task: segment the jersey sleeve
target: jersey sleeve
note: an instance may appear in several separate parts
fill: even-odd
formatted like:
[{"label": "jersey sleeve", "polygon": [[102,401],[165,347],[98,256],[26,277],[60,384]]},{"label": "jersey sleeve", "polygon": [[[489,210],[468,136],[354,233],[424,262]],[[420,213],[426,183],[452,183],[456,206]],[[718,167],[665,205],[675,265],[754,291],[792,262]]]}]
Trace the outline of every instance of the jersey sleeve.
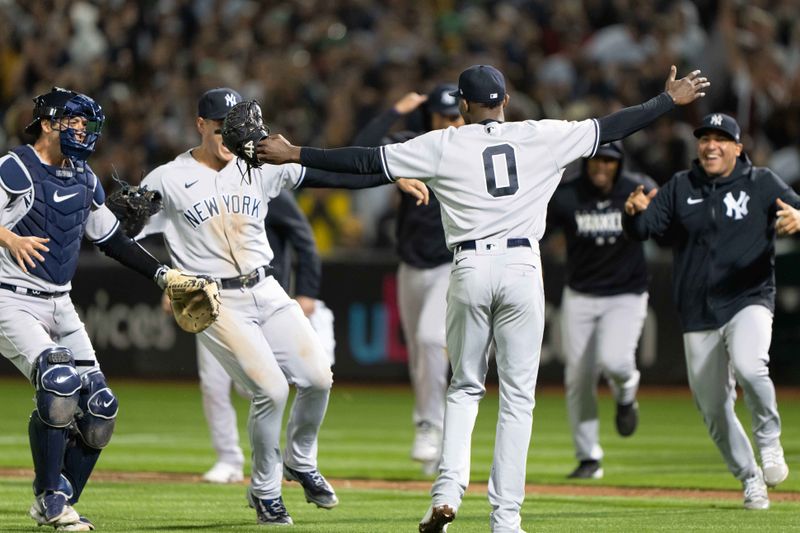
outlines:
[{"label": "jersey sleeve", "polygon": [[295,163],[286,164],[261,167],[261,175],[260,177],[264,194],[269,198],[275,198],[280,194],[282,189],[296,189],[302,186],[303,179],[306,173],[306,167]]},{"label": "jersey sleeve", "polygon": [[589,158],[593,157],[597,149],[599,141],[599,129],[597,121],[593,119],[580,121],[544,120],[538,121],[528,121],[538,129],[538,136],[546,142],[552,156],[555,160],[559,168],[563,169],[570,163],[580,158]]},{"label": "jersey sleeve", "polygon": [[381,160],[384,173],[393,182],[398,178],[415,178],[424,181],[436,176],[444,147],[445,138],[448,130],[435,130],[404,142],[386,145],[381,147]]},{"label": "jersey sleeve", "polygon": [[86,236],[93,244],[100,244],[109,238],[116,231],[120,224],[115,215],[104,204],[89,213],[86,226]]},{"label": "jersey sleeve", "polygon": [[157,213],[151,216],[146,224],[140,233],[136,235],[135,240],[139,240],[154,234],[164,233],[169,219],[165,213],[170,200],[164,191],[162,167],[159,167],[148,174],[142,181],[140,186],[146,187],[150,190],[158,191],[161,195],[163,208]]},{"label": "jersey sleeve", "polygon": [[776,201],[779,198],[796,209],[800,209],[800,196],[785,182],[776,174],[772,171],[768,169],[761,169],[761,171],[766,173],[765,180],[765,184],[759,187],[763,192],[765,202],[768,204],[768,209],[774,214],[778,209]]}]

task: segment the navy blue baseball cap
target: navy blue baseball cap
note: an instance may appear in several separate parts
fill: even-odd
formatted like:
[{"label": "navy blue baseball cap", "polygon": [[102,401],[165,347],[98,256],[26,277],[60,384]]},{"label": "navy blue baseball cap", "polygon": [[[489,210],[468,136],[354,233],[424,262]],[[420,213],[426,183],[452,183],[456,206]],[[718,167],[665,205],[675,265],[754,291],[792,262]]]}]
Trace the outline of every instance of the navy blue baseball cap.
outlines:
[{"label": "navy blue baseball cap", "polygon": [[720,132],[726,135],[738,143],[740,143],[741,131],[740,127],[735,119],[727,114],[719,113],[712,113],[705,116],[702,121],[701,125],[696,128],[693,133],[696,138],[701,137],[704,132],[712,130]]},{"label": "navy blue baseball cap", "polygon": [[208,91],[203,94],[198,103],[198,116],[202,118],[216,120],[224,119],[228,112],[233,106],[242,101],[241,95],[236,91],[231,88],[216,88]]},{"label": "navy blue baseball cap", "polygon": [[489,104],[495,104],[501,102],[505,96],[506,92],[505,80],[503,74],[495,68],[489,65],[474,65],[465,70],[460,74],[458,82],[458,89],[450,93],[453,96],[457,96],[468,101]]},{"label": "navy blue baseball cap", "polygon": [[428,110],[442,115],[449,116],[459,115],[458,98],[451,93],[458,92],[458,87],[452,84],[439,84],[429,93],[426,103]]}]

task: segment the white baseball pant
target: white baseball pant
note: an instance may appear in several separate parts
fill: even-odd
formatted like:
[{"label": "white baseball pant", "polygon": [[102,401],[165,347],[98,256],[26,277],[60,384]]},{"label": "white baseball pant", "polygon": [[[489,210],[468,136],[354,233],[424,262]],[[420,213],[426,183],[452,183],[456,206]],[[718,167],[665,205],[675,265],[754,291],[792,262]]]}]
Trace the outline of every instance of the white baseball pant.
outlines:
[{"label": "white baseball pant", "polygon": [[446,504],[458,509],[469,481],[472,434],[480,400],[484,396],[489,346],[494,337],[499,381],[499,412],[488,495],[492,509],[490,523],[493,533],[520,533],[520,509],[523,502],[527,454],[530,442],[534,393],[538,371],[544,324],[544,293],[537,242],[534,250],[527,247],[506,248],[505,240],[477,240],[477,250],[458,250],[454,256],[447,296],[447,344],[453,375],[447,393],[442,460],[439,474],[431,489],[433,506]]},{"label": "white baseball pant", "polygon": [[759,449],[776,444],[780,439],[781,423],[778,411],[775,390],[768,368],[772,328],[772,313],[762,305],[752,305],[744,308],[723,326],[717,329],[683,334],[689,385],[712,439],[720,451],[728,468],[737,479],[743,480],[755,474],[757,465],[750,441],[734,411],[737,381],[743,390],[745,402],[751,415],[754,440]]},{"label": "white baseball pant", "polygon": [[[317,468],[317,437],[327,406],[332,380],[329,359],[316,333],[296,302],[289,297],[274,278],[269,277],[251,289],[222,289],[219,318],[199,335],[201,343],[214,355],[236,384],[240,385],[252,395],[248,424],[253,460],[250,490],[260,499],[274,499],[281,494],[282,464],[301,471]],[[286,431],[287,445],[282,458],[280,451],[280,436],[283,412],[288,398],[289,384],[294,384],[297,390]]]},{"label": "white baseball pant", "polygon": [[447,290],[451,265],[447,263],[433,268],[419,269],[401,261],[398,270],[398,302],[401,321],[408,351],[409,374],[415,397],[413,416],[413,424],[427,423],[440,431],[443,427],[445,404],[445,394],[447,389],[449,366],[445,336],[445,323],[447,299]]},{"label": "white baseball pant", "polygon": [[599,426],[597,402],[597,384],[601,372],[606,378],[617,403],[629,404],[635,401],[641,374],[636,368],[635,353],[647,312],[648,295],[629,293],[611,296],[598,296],[582,293],[565,286],[562,297],[561,312],[561,329],[565,360],[565,386],[568,411],[577,460],[602,460],[603,452],[599,442]]},{"label": "white baseball pant", "polygon": [[[206,349],[197,337],[196,347],[200,385],[204,412],[211,438],[212,445],[217,455],[217,460],[241,468],[244,463],[244,456],[240,445],[236,413],[231,402],[232,379],[210,351]],[[333,315],[330,309],[321,301],[317,299],[314,313],[308,317],[318,336],[333,365],[335,342],[333,331]],[[240,395],[250,398],[250,394],[238,384],[234,386]]]},{"label": "white baseball pant", "polygon": [[[40,298],[17,294],[0,288],[0,352],[8,359],[30,380],[36,359],[43,351],[56,346],[62,346],[70,349],[76,361],[90,361],[97,365],[96,356],[85,328],[78,315],[68,294],[50,299]],[[83,364],[75,367],[81,375],[95,366]]]}]

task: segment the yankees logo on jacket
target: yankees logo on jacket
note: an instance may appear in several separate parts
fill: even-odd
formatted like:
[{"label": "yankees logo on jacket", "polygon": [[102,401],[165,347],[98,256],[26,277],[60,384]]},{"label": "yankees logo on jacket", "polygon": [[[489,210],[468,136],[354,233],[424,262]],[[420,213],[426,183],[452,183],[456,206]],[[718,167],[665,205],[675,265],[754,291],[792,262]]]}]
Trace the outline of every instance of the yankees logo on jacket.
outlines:
[{"label": "yankees logo on jacket", "polygon": [[730,177],[711,180],[696,160],[690,169],[677,173],[662,187],[646,211],[636,218],[625,216],[622,224],[632,237],[641,240],[650,235],[664,234],[674,243],[675,268],[673,272],[673,297],[678,306],[684,332],[707,330],[720,327],[747,305],[760,304],[774,312],[775,283],[774,268],[774,232],[765,235],[764,228],[773,226],[776,215],[776,199],[780,198],[797,208],[800,204],[796,195],[771,169],[753,166],[746,155],[741,155]]}]

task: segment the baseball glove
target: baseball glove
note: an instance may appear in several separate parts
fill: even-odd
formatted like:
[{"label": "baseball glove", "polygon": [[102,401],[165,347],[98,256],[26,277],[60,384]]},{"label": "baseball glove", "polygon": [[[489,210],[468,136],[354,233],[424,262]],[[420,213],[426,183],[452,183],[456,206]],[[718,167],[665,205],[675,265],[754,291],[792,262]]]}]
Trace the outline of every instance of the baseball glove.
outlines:
[{"label": "baseball glove", "polygon": [[145,186],[133,186],[121,179],[115,173],[111,176],[121,187],[108,196],[105,203],[120,221],[126,234],[132,238],[139,234],[151,216],[161,210],[163,206],[161,194],[157,191],[150,190]]},{"label": "baseball glove", "polygon": [[214,322],[219,315],[219,295],[216,282],[207,277],[190,275],[175,269],[169,269],[165,275],[165,289],[170,301],[175,320],[182,329],[191,333],[198,333],[204,330]]},{"label": "baseball glove", "polygon": [[260,105],[254,100],[240,102],[232,107],[225,117],[222,129],[222,136],[223,144],[233,153],[245,162],[248,170],[260,167],[263,163],[258,160],[256,153],[257,142],[269,136],[269,129],[263,122]]}]

